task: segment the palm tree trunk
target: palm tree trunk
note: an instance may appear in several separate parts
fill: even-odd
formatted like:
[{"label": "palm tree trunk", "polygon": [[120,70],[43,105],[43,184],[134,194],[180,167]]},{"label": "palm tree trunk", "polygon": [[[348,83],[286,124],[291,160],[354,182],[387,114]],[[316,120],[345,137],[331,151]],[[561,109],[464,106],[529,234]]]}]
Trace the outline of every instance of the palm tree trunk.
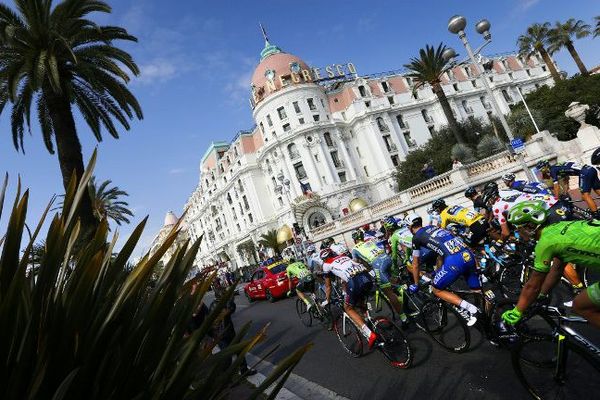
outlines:
[{"label": "palm tree trunk", "polygon": [[[46,98],[48,107],[55,133],[56,144],[61,171],[63,179],[63,187],[67,189],[73,173],[75,173],[77,180],[80,180],[84,172],[84,167],[81,144],[78,138],[70,104],[68,100],[58,95],[48,95]],[[81,201],[78,211],[78,215],[82,225],[82,239],[91,238],[97,226],[98,222],[94,216],[90,197],[86,192]]]},{"label": "palm tree trunk", "polygon": [[567,42],[566,46],[570,54],[576,63],[581,73],[581,75],[588,75],[589,73],[586,67],[582,61],[572,42]]},{"label": "palm tree trunk", "polygon": [[432,89],[438,98],[442,107],[442,109],[448,122],[450,128],[454,136],[459,144],[464,144],[464,140],[461,133],[456,120],[453,114],[451,107],[440,83],[436,83],[432,85]]},{"label": "palm tree trunk", "polygon": [[552,77],[555,82],[556,83],[557,83],[561,81],[561,77],[558,72],[550,56],[544,47],[543,46],[538,49],[538,50],[547,66]]}]

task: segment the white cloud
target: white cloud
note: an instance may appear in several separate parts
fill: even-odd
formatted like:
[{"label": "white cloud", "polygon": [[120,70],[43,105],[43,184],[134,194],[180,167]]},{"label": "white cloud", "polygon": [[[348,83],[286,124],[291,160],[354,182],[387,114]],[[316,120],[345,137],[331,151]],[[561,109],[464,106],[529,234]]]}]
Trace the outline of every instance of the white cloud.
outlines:
[{"label": "white cloud", "polygon": [[537,4],[540,0],[520,0],[519,5],[519,6],[522,10],[526,10],[532,7]]},{"label": "white cloud", "polygon": [[151,84],[165,82],[172,78],[176,75],[177,69],[173,63],[167,60],[159,59],[140,66],[140,75],[135,81],[142,84]]},{"label": "white cloud", "polygon": [[179,175],[185,173],[187,170],[184,168],[173,168],[168,171],[168,173],[171,175]]}]

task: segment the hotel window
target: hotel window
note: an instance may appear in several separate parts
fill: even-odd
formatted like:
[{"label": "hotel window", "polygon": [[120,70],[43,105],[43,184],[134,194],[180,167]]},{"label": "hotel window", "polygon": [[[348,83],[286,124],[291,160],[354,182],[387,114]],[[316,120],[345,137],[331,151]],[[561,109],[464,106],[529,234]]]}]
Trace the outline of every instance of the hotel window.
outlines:
[{"label": "hotel window", "polygon": [[388,96],[387,98],[390,105],[391,105],[395,104],[394,99],[394,97],[392,96]]},{"label": "hotel window", "polygon": [[472,80],[471,82],[473,87],[477,87],[477,81],[476,80]]},{"label": "hotel window", "polygon": [[283,125],[283,131],[286,132],[290,131],[291,127],[290,129],[290,125],[291,124],[287,123]]},{"label": "hotel window", "polygon": [[544,72],[548,71],[547,70],[547,67],[544,65],[541,66],[541,67]]},{"label": "hotel window", "polygon": [[366,97],[366,90],[364,86],[365,85],[360,85],[358,88],[359,92],[361,97]]},{"label": "hotel window", "polygon": [[244,205],[245,210],[249,210],[250,208],[248,201],[246,196],[244,196],[246,195],[242,196],[242,198]]},{"label": "hotel window", "polygon": [[513,100],[512,98],[508,93],[506,89],[502,90],[502,93],[505,100],[510,103],[514,101]]},{"label": "hotel window", "polygon": [[271,115],[267,115],[266,117],[267,121],[269,127],[272,127],[273,125],[272,120],[270,116]]},{"label": "hotel window", "polygon": [[371,104],[371,103],[370,101],[365,101],[364,103],[367,108],[369,108]]},{"label": "hotel window", "polygon": [[321,104],[323,109],[325,108],[324,100],[322,99],[320,99]]},{"label": "hotel window", "polygon": [[462,100],[462,102],[461,103],[464,110],[467,114],[472,114],[473,112],[472,108],[468,106],[468,104],[466,100]]},{"label": "hotel window", "polygon": [[293,102],[293,106],[296,113],[301,113],[301,112],[298,102]]},{"label": "hotel window", "polygon": [[248,219],[250,223],[253,223],[253,217],[251,213],[249,214],[248,215]]},{"label": "hotel window", "polygon": [[513,80],[513,73],[511,72],[508,73],[509,79]]},{"label": "hotel window", "polygon": [[283,206],[284,205],[282,197],[278,197],[278,200],[279,206]]},{"label": "hotel window", "polygon": [[431,126],[429,126],[428,129],[431,136],[433,136],[435,133],[435,129],[433,125]]},{"label": "hotel window", "polygon": [[460,90],[459,87],[458,83],[454,83],[453,86],[454,90],[457,92]]},{"label": "hotel window", "polygon": [[346,114],[343,110],[341,113],[342,118],[345,120],[346,118]]},{"label": "hotel window", "polygon": [[333,163],[336,168],[338,168],[342,167],[342,165],[339,159],[337,151],[334,151],[330,153]]},{"label": "hotel window", "polygon": [[272,183],[273,188],[276,188],[278,186],[276,181],[275,177],[271,177]]},{"label": "hotel window", "polygon": [[307,177],[307,175],[303,165],[302,162],[300,162],[293,165],[296,173],[297,178],[300,180],[306,179]]},{"label": "hotel window", "polygon": [[299,118],[298,121],[300,125],[304,124],[305,122],[304,118]]},{"label": "hotel window", "polygon": [[415,100],[419,99],[419,97],[418,90],[413,90],[412,93],[412,95]]},{"label": "hotel window", "polygon": [[387,82],[386,81],[382,81],[381,83],[384,93],[386,93],[390,91],[390,88]]},{"label": "hotel window", "polygon": [[264,125],[261,121],[259,124],[260,129],[262,134],[264,135]]},{"label": "hotel window", "polygon": [[391,158],[392,162],[395,167],[398,167],[399,163],[399,159],[397,155],[395,155],[391,156]]},{"label": "hotel window", "polygon": [[339,178],[341,183],[343,183],[347,181],[346,172],[339,172],[338,175]]},{"label": "hotel window", "polygon": [[416,146],[416,142],[414,140],[411,136],[410,132],[404,132],[403,135],[408,147],[411,148],[412,148]]},{"label": "hotel window", "polygon": [[300,154],[296,145],[294,144],[296,143],[292,143],[288,145],[288,151],[290,159],[292,159],[292,160],[300,157]]},{"label": "hotel window", "polygon": [[408,126],[403,119],[403,116],[400,114],[396,116],[397,121],[401,129],[408,129]]},{"label": "hotel window", "polygon": [[232,199],[230,194],[228,192],[226,197],[229,204],[232,204]]},{"label": "hotel window", "polygon": [[287,113],[286,115],[285,108],[283,107],[279,107],[277,110],[280,120],[283,120],[287,118]]},{"label": "hotel window", "polygon": [[467,77],[471,77],[471,71],[470,67],[464,67],[464,70],[467,76]]},{"label": "hotel window", "polygon": [[316,107],[312,98],[308,98],[307,100],[307,104],[308,104],[310,110],[312,111],[316,110]]},{"label": "hotel window", "polygon": [[325,141],[327,145],[327,146],[332,147],[334,146],[334,144],[331,138],[331,134],[329,132],[325,132],[323,136]]},{"label": "hotel window", "polygon": [[360,159],[361,157],[362,159],[361,151],[360,153],[359,147],[356,147],[356,151]]},{"label": "hotel window", "polygon": [[433,123],[433,118],[430,116],[429,115],[426,109],[421,110],[421,112],[424,119],[427,123]]},{"label": "hotel window", "polygon": [[363,166],[363,170],[364,170],[366,176],[369,177],[369,175],[368,171],[367,166]]},{"label": "hotel window", "polygon": [[313,119],[316,123],[317,122],[320,120],[320,116],[318,114],[314,114],[316,115],[313,115]]}]

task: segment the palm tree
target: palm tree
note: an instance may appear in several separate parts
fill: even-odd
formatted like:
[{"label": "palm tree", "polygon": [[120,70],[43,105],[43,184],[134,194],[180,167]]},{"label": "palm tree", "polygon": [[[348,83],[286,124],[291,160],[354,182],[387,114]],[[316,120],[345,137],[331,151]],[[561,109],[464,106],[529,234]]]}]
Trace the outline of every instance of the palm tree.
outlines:
[{"label": "palm tree", "polygon": [[267,248],[271,248],[278,255],[282,254],[280,252],[281,246],[278,242],[277,237],[277,231],[273,229],[268,231],[264,234],[262,234],[258,242],[260,244]]},{"label": "palm tree", "polygon": [[576,63],[582,75],[588,75],[588,71],[575,48],[573,42],[572,38],[580,39],[589,36],[591,33],[591,27],[583,21],[572,18],[563,23],[557,21],[554,28],[549,31],[549,36],[548,38],[550,43],[549,52],[555,52],[564,47],[568,50],[571,56]]},{"label": "palm tree", "polygon": [[108,187],[112,182],[109,180],[104,181],[99,186],[96,184],[95,177],[92,177],[89,184],[89,191],[92,202],[94,214],[98,220],[107,219],[111,219],[119,225],[123,223],[130,223],[129,217],[133,216],[132,211],[128,209],[129,205],[126,201],[120,200],[118,198],[128,196],[128,193],[116,187]]},{"label": "palm tree", "polygon": [[594,32],[594,37],[600,36],[600,16],[596,16],[595,18],[596,22],[596,26]]},{"label": "palm tree", "polygon": [[[17,12],[0,2],[0,114],[7,103],[12,103],[11,120],[13,142],[17,151],[24,151],[23,140],[25,125],[31,130],[30,118],[32,111],[37,118],[47,150],[53,155],[56,147],[65,190],[72,176],[81,179],[84,169],[81,145],[77,132],[74,117],[74,107],[78,110],[97,140],[102,141],[101,131],[102,127],[114,138],[119,136],[114,120],[126,129],[130,128],[129,121],[135,118],[142,119],[142,110],[136,99],[125,85],[130,79],[127,71],[135,75],[139,75],[139,68],[128,53],[114,46],[114,41],[120,40],[136,42],[136,38],[120,27],[100,26],[87,17],[94,12],[110,13],[112,8],[102,0],[63,0],[54,6],[52,0],[15,0]],[[91,232],[96,224],[90,199],[85,195],[78,212],[85,232]]]},{"label": "palm tree", "polygon": [[431,85],[433,91],[436,95],[441,105],[449,125],[458,143],[463,144],[464,142],[456,120],[454,116],[450,105],[441,85],[441,76],[446,70],[449,60],[444,59],[442,55],[447,46],[440,43],[437,49],[430,45],[426,45],[425,49],[420,49],[418,58],[411,58],[410,63],[403,66],[410,71],[406,76],[413,78],[416,84],[413,88],[413,91],[427,84]]},{"label": "palm tree", "polygon": [[561,79],[561,78],[550,56],[553,53],[546,49],[549,45],[549,39],[550,23],[547,22],[542,24],[537,23],[530,25],[527,29],[526,34],[520,35],[517,41],[520,55],[528,58],[537,52],[539,52],[548,68],[553,79],[557,84]]}]

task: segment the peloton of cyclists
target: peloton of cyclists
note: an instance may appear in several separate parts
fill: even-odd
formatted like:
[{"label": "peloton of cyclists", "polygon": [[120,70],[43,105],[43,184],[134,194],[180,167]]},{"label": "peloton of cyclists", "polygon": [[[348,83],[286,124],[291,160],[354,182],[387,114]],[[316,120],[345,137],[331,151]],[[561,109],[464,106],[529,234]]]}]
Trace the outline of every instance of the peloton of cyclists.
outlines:
[{"label": "peloton of cyclists", "polygon": [[523,180],[516,180],[516,177],[514,173],[507,173],[502,176],[502,179],[506,186],[510,190],[514,190],[525,193],[534,194],[550,195],[552,193],[548,187],[543,183],[534,181],[530,182]]},{"label": "peloton of cyclists", "polygon": [[463,236],[466,240],[468,245],[472,248],[481,243],[487,236],[489,226],[483,215],[467,208],[457,205],[449,207],[443,199],[437,199],[432,204],[432,209],[440,215],[440,228],[447,228],[449,223],[454,223],[466,228],[466,231]]}]

